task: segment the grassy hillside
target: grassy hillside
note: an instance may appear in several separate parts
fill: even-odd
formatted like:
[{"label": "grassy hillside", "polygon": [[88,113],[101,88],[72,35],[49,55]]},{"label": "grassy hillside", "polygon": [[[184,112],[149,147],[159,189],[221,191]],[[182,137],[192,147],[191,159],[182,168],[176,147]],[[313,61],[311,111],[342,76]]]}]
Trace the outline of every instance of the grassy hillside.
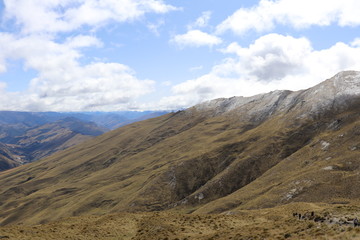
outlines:
[{"label": "grassy hillside", "polygon": [[[0,159],[0,171],[15,167],[25,163],[31,162],[47,156],[90,139],[95,136],[97,136],[107,131],[106,129],[99,127],[95,124],[90,122],[86,122],[73,118],[66,118],[55,122],[33,127],[29,127],[22,132],[20,132],[14,136],[7,135],[2,131],[3,135],[10,141],[6,143],[0,143],[0,154],[4,157]],[[2,130],[7,130],[12,133],[13,128],[17,128],[13,125],[2,125]]]},{"label": "grassy hillside", "polygon": [[22,159],[11,150],[10,147],[4,144],[0,143],[0,171],[1,171],[16,167],[22,164],[21,160]]},{"label": "grassy hillside", "polygon": [[94,123],[81,121],[75,118],[71,117],[59,120],[52,123],[48,123],[28,130],[22,135],[17,137],[14,146],[15,150],[23,154],[27,162],[35,161],[42,158],[80,143],[92,138],[92,137],[100,135],[107,131],[106,129],[99,127]]},{"label": "grassy hillside", "polygon": [[[250,184],[222,198],[216,200],[198,209],[197,212],[208,212],[217,213],[232,209],[244,209],[264,207],[270,207],[291,202],[305,202],[350,203],[354,200],[360,199],[360,190],[354,186],[359,181],[360,165],[359,158],[360,160],[360,114],[358,110],[360,105],[355,105],[352,110],[311,123],[313,136],[307,140],[305,145],[300,148],[295,152],[284,159]],[[288,143],[291,145],[293,140],[298,141],[300,136],[294,134],[294,138],[289,138]],[[298,132],[303,136],[310,136],[304,131]],[[292,136],[292,131],[286,135]]]},{"label": "grassy hillside", "polygon": [[360,239],[360,228],[347,224],[319,222],[309,219],[299,219],[293,216],[293,213],[309,213],[313,211],[315,216],[328,216],[332,219],[349,219],[360,213],[359,207],[346,207],[342,205],[336,205],[295,203],[263,210],[242,210],[235,213],[222,215],[216,214],[183,214],[170,211],[145,213],[140,212],[134,213],[121,213],[98,216],[86,216],[67,218],[54,222],[42,225],[28,226],[21,225],[15,226],[0,227],[0,238],[5,239],[23,240],[42,239],[121,239],[126,240],[171,239],[203,240],[244,239],[309,239],[336,239],[340,240],[349,239]]},{"label": "grassy hillside", "polygon": [[[312,89],[297,92],[279,91],[247,98],[221,99],[199,105],[189,109],[132,124],[107,133],[87,142],[31,164],[0,173],[0,221],[3,226],[12,223],[36,224],[52,221],[65,217],[94,214],[102,214],[123,211],[155,211],[172,209],[185,213],[221,213],[278,206],[293,202],[351,203],[359,199],[360,191],[353,185],[358,181],[360,148],[359,143],[360,115],[360,100],[358,96],[342,95],[333,87],[336,82],[334,78]],[[319,89],[325,89],[323,95],[319,94]]]},{"label": "grassy hillside", "polygon": [[79,113],[35,112],[24,112],[0,111],[0,150],[0,171],[15,167],[25,163],[32,162],[90,139],[94,136],[100,135],[112,129],[132,123],[165,114],[165,112],[154,111],[140,112],[93,112]]},{"label": "grassy hillside", "polygon": [[16,167],[20,165],[21,164],[17,162],[12,160],[7,157],[3,155],[0,155],[0,171],[6,170],[9,169]]}]

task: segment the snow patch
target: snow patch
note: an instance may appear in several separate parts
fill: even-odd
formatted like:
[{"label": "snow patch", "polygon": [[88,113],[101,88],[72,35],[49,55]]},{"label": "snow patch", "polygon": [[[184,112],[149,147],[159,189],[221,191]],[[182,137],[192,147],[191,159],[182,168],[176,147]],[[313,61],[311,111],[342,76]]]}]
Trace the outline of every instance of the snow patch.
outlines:
[{"label": "snow patch", "polygon": [[332,170],[335,168],[332,166],[327,166],[322,169],[324,170],[328,170],[326,171]]},{"label": "snow patch", "polygon": [[296,189],[298,188],[293,188],[295,189],[291,189],[285,196],[285,200],[287,200],[287,201],[294,197],[296,194],[302,190],[302,188]]},{"label": "snow patch", "polygon": [[321,141],[321,149],[323,150],[327,150],[329,148],[330,144],[330,143],[325,141]]},{"label": "snow patch", "polygon": [[201,200],[204,199],[204,194],[202,193],[198,193],[200,194],[195,195],[195,199]]},{"label": "snow patch", "polygon": [[299,180],[295,181],[290,184],[292,188],[286,193],[282,199],[283,200],[288,201],[293,198],[297,195],[299,195],[305,187],[307,187],[311,186],[313,181],[309,180]]},{"label": "snow patch", "polygon": [[350,146],[350,151],[354,151],[357,150],[357,146],[352,146],[351,148]]}]

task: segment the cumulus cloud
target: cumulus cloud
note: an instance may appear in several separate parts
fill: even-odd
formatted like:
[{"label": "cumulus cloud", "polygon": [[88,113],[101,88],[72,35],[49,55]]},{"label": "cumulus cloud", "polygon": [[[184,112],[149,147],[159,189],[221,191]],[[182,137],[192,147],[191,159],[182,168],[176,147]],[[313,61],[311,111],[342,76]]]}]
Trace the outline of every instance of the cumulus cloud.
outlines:
[{"label": "cumulus cloud", "polygon": [[31,36],[18,39],[8,35],[4,35],[0,37],[0,42],[6,43],[3,53],[7,54],[8,58],[18,59],[22,59],[26,67],[36,70],[39,73],[37,77],[31,80],[29,90],[25,93],[21,93],[23,101],[15,102],[16,106],[12,106],[5,100],[6,106],[1,106],[3,110],[9,107],[19,109],[56,110],[54,111],[83,110],[100,110],[116,108],[121,109],[126,109],[128,105],[138,97],[147,93],[153,90],[154,82],[149,80],[140,80],[136,78],[134,71],[125,65],[117,63],[106,63],[98,62],[81,65],[79,62],[81,55],[77,48],[95,46],[99,46],[100,42],[96,38],[88,36],[80,36],[66,39],[64,43],[56,43],[44,37],[35,36]]},{"label": "cumulus cloud", "polygon": [[351,46],[356,47],[360,47],[360,38],[356,38],[353,42],[352,40]]},{"label": "cumulus cloud", "polygon": [[352,69],[360,69],[360,47],[355,44],[350,45],[340,42],[327,49],[318,51],[313,49],[309,40],[305,38],[297,38],[276,34],[269,34],[259,38],[247,47],[243,47],[236,43],[230,44],[223,52],[227,54],[233,54],[233,56],[224,59],[222,63],[214,66],[209,73],[198,78],[173,86],[172,91],[174,95],[161,99],[160,104],[165,108],[175,108],[188,107],[203,101],[221,97],[242,96],[248,96],[271,91],[277,89],[284,89],[297,90],[310,87],[330,77],[340,71]]},{"label": "cumulus cloud", "polygon": [[4,16],[6,24],[13,28],[12,33],[0,32],[0,72],[7,72],[7,61],[12,60],[22,62],[25,69],[31,69],[37,71],[37,76],[30,80],[28,90],[21,92],[6,92],[6,85],[0,82],[0,108],[12,110],[51,111],[113,110],[136,108],[136,99],[152,91],[155,85],[154,81],[145,79],[138,79],[134,71],[124,64],[98,61],[93,62],[89,59],[85,59],[82,53],[84,48],[102,47],[104,43],[96,37],[96,30],[92,36],[79,34],[75,31],[85,27],[95,29],[111,22],[124,22],[138,19],[147,13],[164,13],[178,9],[159,0],[54,0],[50,1],[32,0],[4,0]]},{"label": "cumulus cloud", "polygon": [[181,47],[191,46],[194,47],[208,46],[211,47],[222,43],[222,39],[216,36],[211,35],[207,33],[203,32],[199,30],[191,30],[187,32],[187,33],[174,36],[170,41],[176,44]]},{"label": "cumulus cloud", "polygon": [[132,21],[137,19],[147,13],[164,13],[178,9],[176,7],[166,4],[161,0],[122,0],[118,1],[114,0],[54,0],[50,1],[32,0],[4,0],[5,10],[5,18],[12,19],[22,28],[22,32],[27,34],[32,33],[51,33],[72,31],[84,26],[93,27],[98,27],[111,21],[121,22]]},{"label": "cumulus cloud", "polygon": [[94,46],[98,47],[102,47],[103,45],[103,43],[98,39],[96,37],[84,35],[78,35],[76,36],[67,38],[66,43],[65,43],[68,47],[73,48],[80,48]]},{"label": "cumulus cloud", "polygon": [[[32,80],[31,85],[31,92],[37,95],[42,102],[46,101],[48,106],[61,112],[70,105],[73,110],[88,110],[105,109],[110,110],[114,108],[122,109],[126,109],[131,102],[138,97],[152,91],[154,82],[149,80],[138,80],[131,69],[124,65],[116,63],[93,63],[84,67],[72,66],[72,68],[66,70],[67,77],[55,82],[53,77],[51,81],[46,79],[46,75]],[[49,74],[53,74],[51,71]]]},{"label": "cumulus cloud", "polygon": [[269,81],[281,79],[288,75],[304,71],[303,70],[303,59],[310,54],[312,50],[310,42],[305,38],[294,38],[290,36],[286,36],[275,34],[270,34],[256,40],[253,44],[246,48],[242,48],[236,43],[232,43],[223,51],[229,53],[233,52],[238,55],[241,63],[237,68],[236,74],[246,71],[248,75],[263,81]]},{"label": "cumulus cloud", "polygon": [[195,21],[187,26],[188,31],[184,34],[180,34],[173,36],[170,42],[175,44],[182,48],[185,47],[196,47],[207,46],[212,47],[220,44],[224,41],[221,38],[215,35],[207,33],[198,29],[208,27],[208,23],[211,17],[212,13],[211,11],[205,11]]},{"label": "cumulus cloud", "polygon": [[299,1],[295,0],[279,0],[275,1],[269,0],[261,0],[257,6],[250,8],[242,8],[238,10],[217,26],[217,33],[220,34],[230,30],[240,35],[252,30],[259,32],[269,31],[277,24],[289,25],[296,28],[307,28],[311,26],[328,26],[332,24],[336,24],[340,26],[356,26],[360,25],[360,16],[357,10],[360,9],[360,2],[356,0],[345,0],[341,1],[335,0],[320,0],[316,1],[308,0]]}]

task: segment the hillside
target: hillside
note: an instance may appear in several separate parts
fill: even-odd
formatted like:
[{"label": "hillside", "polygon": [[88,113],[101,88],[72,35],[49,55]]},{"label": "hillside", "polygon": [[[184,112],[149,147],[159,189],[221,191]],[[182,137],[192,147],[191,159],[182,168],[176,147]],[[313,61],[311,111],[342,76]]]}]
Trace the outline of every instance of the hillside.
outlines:
[{"label": "hillside", "polygon": [[22,162],[20,157],[14,154],[13,151],[11,151],[7,145],[3,144],[0,143],[0,171],[6,170],[21,165]]},{"label": "hillside", "polygon": [[[20,125],[20,123],[7,125],[6,124],[2,125],[2,131],[4,138],[0,140],[6,143],[0,143],[0,153],[3,157],[0,158],[0,171],[8,169],[37,160],[85,141],[95,136],[101,135],[107,131],[107,129],[101,128],[94,123],[81,121],[75,118],[68,117],[54,122],[32,127],[16,128],[16,125]],[[21,125],[25,125],[23,122]]]},{"label": "hillside", "polygon": [[0,239],[24,240],[43,239],[77,239],[86,240],[111,239],[134,240],[165,239],[209,240],[248,239],[260,240],[267,239],[305,239],[309,240],[318,239],[324,240],[329,239],[339,240],[350,239],[360,239],[360,229],[349,224],[330,223],[308,220],[300,220],[291,214],[295,211],[304,213],[310,209],[318,216],[331,215],[333,219],[352,218],[360,213],[360,207],[345,207],[339,204],[335,205],[301,203],[287,204],[287,205],[264,210],[243,210],[233,214],[184,214],[172,211],[154,212],[119,213],[96,216],[81,216],[62,219],[58,221],[45,224],[32,226],[22,225],[12,225],[0,228]]},{"label": "hillside", "polygon": [[35,128],[29,129],[24,135],[16,137],[16,141],[13,146],[14,150],[21,154],[26,162],[36,161],[37,160],[50,155],[55,152],[63,150],[67,148],[78,144],[92,138],[92,137],[100,135],[106,132],[107,130],[99,127],[94,123],[81,121],[75,118],[71,118],[69,117],[52,123],[48,123]]},{"label": "hillside", "polygon": [[6,149],[8,154],[0,159],[0,171],[14,167],[20,164],[31,162],[50,155],[56,152],[78,144],[91,138],[102,134],[109,130],[135,122],[158,116],[165,114],[165,112],[155,111],[133,112],[128,111],[112,112],[71,112],[67,113],[49,112],[24,112],[0,111],[0,143],[2,143],[0,149]]},{"label": "hillside", "polygon": [[0,174],[0,223],[4,225],[12,223],[43,223],[64,217],[125,211],[148,211],[172,209],[199,214],[210,213],[236,212],[245,209],[272,207],[295,202],[352,203],[360,198],[360,190],[352,184],[359,181],[360,131],[360,73],[350,71],[341,73],[310,89],[295,92],[287,91],[276,91],[247,98],[235,97],[228,99],[219,99],[200,104],[186,110],[131,124],[105,134],[36,162]]}]

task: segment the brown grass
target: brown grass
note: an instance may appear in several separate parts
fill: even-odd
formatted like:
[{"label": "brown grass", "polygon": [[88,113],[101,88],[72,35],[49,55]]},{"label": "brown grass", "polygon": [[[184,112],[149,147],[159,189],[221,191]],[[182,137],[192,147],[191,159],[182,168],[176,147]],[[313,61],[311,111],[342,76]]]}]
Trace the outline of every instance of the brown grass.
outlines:
[{"label": "brown grass", "polygon": [[360,239],[360,228],[355,228],[351,226],[341,226],[337,224],[330,224],[320,223],[309,220],[299,220],[291,215],[293,211],[301,212],[314,211],[318,214],[330,214],[340,216],[350,215],[354,213],[360,214],[360,207],[321,204],[296,203],[280,207],[260,210],[244,210],[221,215],[213,214],[184,214],[173,212],[131,213],[123,213],[99,216],[87,216],[68,218],[56,222],[31,226],[15,225],[0,228],[0,239],[121,239],[173,239],[201,239],[205,240],[212,239]]},{"label": "brown grass", "polygon": [[[156,211],[174,209],[183,213],[194,212],[198,214],[213,213],[273,207],[293,202],[351,202],[360,199],[360,189],[353,184],[359,182],[360,152],[357,147],[360,140],[359,104],[345,111],[337,112],[315,118],[299,119],[293,112],[276,114],[267,118],[250,118],[243,116],[241,111],[236,110],[215,117],[212,112],[199,112],[195,108],[132,124],[113,131],[45,159],[0,174],[0,224],[36,224],[50,222],[66,217],[132,211]],[[333,122],[340,119],[341,124],[337,127],[333,128]],[[332,166],[331,170],[324,170],[327,166]]]}]

